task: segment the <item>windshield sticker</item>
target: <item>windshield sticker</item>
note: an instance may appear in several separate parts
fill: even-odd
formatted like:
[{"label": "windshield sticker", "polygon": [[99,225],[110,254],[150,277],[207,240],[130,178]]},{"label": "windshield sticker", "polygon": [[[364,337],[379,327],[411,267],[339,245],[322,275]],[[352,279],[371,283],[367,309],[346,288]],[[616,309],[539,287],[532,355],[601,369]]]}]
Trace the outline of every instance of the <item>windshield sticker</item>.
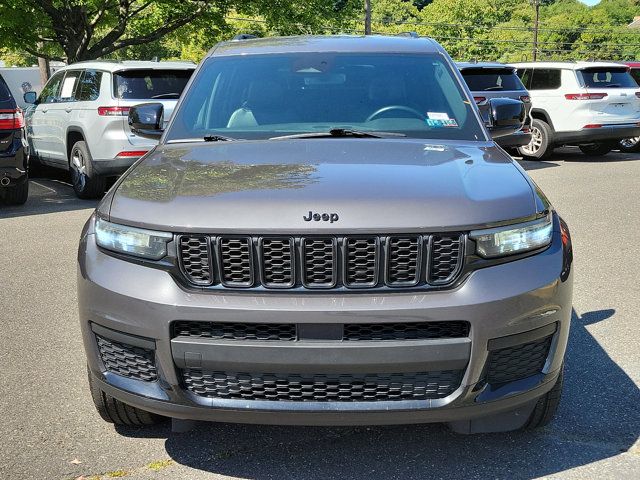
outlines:
[{"label": "windshield sticker", "polygon": [[438,119],[432,119],[428,118],[430,119],[426,119],[426,124],[431,127],[439,128],[446,127],[458,127],[458,125],[455,119],[448,119],[444,120]]},{"label": "windshield sticker", "polygon": [[440,120],[449,120],[449,115],[445,112],[427,112],[427,116],[429,119]]}]

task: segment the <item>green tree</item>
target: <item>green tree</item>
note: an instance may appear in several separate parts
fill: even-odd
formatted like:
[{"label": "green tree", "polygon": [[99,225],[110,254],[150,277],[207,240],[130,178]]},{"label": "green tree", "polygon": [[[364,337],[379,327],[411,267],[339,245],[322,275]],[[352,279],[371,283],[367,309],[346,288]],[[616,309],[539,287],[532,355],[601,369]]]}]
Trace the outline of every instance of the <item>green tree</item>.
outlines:
[{"label": "green tree", "polygon": [[93,59],[110,55],[123,49],[132,48],[156,42],[190,24],[196,24],[201,28],[216,31],[226,28],[225,18],[231,11],[242,15],[261,16],[268,28],[280,34],[301,33],[315,28],[323,30],[339,24],[353,9],[351,1],[338,10],[325,0],[87,0],[3,0],[3,8],[0,17],[0,44],[6,47],[27,52],[38,57],[69,62]]}]

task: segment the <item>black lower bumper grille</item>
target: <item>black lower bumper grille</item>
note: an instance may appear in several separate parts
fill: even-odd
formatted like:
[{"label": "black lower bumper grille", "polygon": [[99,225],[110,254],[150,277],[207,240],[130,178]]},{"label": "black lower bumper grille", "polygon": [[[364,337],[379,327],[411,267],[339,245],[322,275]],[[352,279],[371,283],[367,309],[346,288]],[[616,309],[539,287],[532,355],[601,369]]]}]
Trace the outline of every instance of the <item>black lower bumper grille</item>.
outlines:
[{"label": "black lower bumper grille", "polygon": [[232,340],[268,340],[293,341],[297,339],[296,324],[262,324],[231,322],[227,323],[223,322],[210,322],[180,321],[173,324],[173,336],[206,338]]},{"label": "black lower bumper grille", "polygon": [[251,400],[313,402],[363,402],[437,399],[445,397],[454,392],[461,382],[463,370],[413,373],[369,374],[294,374],[242,373],[189,369],[182,372],[184,384],[188,390],[197,395],[210,398]]},{"label": "black lower bumper grille", "polygon": [[553,336],[548,336],[537,340],[522,344],[491,351],[489,354],[487,374],[487,382],[491,384],[500,384],[514,381],[529,377],[541,372],[548,356]]},{"label": "black lower bumper grille", "polygon": [[157,370],[155,364],[155,358],[154,351],[122,343],[97,335],[96,336],[99,352],[103,363],[107,371],[126,377],[149,382],[157,380]]},{"label": "black lower bumper grille", "polygon": [[465,321],[444,321],[442,322],[402,322],[367,324],[345,324],[343,339],[347,341],[364,341],[407,340],[456,338],[469,337],[469,323]]},{"label": "black lower bumper grille", "polygon": [[[326,339],[350,341],[380,341],[419,340],[457,338],[464,338],[469,336],[469,323],[465,321],[442,321],[440,322],[401,322],[383,323],[331,324],[325,325],[331,336]],[[178,321],[173,324],[172,338],[179,337],[194,337],[227,340],[265,340],[288,341],[305,340],[304,333],[298,334],[298,324],[268,324],[228,322]],[[329,327],[342,327],[342,337],[335,337],[334,329]],[[314,340],[321,340],[322,336],[315,335]]]}]

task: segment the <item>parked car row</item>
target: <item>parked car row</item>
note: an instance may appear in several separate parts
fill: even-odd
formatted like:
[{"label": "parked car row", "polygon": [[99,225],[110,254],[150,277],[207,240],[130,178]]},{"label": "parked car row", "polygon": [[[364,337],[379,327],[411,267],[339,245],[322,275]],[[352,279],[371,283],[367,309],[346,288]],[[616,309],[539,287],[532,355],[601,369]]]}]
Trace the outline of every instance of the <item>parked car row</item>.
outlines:
[{"label": "parked car row", "polygon": [[640,151],[640,93],[638,81],[640,81],[640,63],[623,64],[608,62],[540,62],[518,63],[511,66],[494,63],[475,63],[457,64],[481,112],[486,119],[489,98],[504,97],[520,99],[527,104],[530,120],[520,133],[498,143],[506,147],[517,147],[520,154],[527,158],[540,159],[548,157],[556,146],[570,145],[577,146],[587,155],[603,155],[615,148],[628,152]]},{"label": "parked car row", "polygon": [[[79,198],[98,198],[103,194],[109,177],[118,176],[155,145],[157,140],[134,134],[128,126],[127,118],[130,107],[144,102],[157,101],[163,105],[163,123],[167,123],[181,93],[196,67],[189,62],[95,61],[77,63],[60,69],[50,79],[38,96],[34,90],[24,94],[24,100],[28,106],[23,114],[5,83],[0,82],[0,122],[2,157],[0,185],[6,202],[25,203],[29,187],[23,180],[27,174],[27,157],[31,156],[31,161],[70,171],[74,190]],[[494,62],[462,62],[457,65],[487,126],[491,127],[491,99],[510,98],[525,103],[526,118],[523,128],[514,134],[494,138],[497,144],[509,149],[516,149],[526,158],[541,159],[548,157],[556,146],[576,145],[587,155],[604,155],[614,148],[629,152],[640,151],[640,63],[584,62],[541,62],[506,65]]]}]

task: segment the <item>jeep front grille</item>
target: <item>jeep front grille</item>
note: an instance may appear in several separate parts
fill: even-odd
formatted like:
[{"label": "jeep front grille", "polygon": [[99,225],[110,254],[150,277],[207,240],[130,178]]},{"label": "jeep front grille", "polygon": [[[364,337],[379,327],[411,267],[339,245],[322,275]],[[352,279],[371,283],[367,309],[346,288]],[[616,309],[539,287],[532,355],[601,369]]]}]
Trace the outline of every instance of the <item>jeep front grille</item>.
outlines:
[{"label": "jeep front grille", "polygon": [[295,237],[291,236],[230,236],[180,235],[177,240],[180,269],[185,280],[195,286],[232,288],[301,289],[329,289],[333,288],[366,289],[387,287],[396,289],[418,287],[439,287],[452,284],[459,276],[464,256],[464,235],[459,233],[426,235],[400,235],[382,236],[372,235]]}]

